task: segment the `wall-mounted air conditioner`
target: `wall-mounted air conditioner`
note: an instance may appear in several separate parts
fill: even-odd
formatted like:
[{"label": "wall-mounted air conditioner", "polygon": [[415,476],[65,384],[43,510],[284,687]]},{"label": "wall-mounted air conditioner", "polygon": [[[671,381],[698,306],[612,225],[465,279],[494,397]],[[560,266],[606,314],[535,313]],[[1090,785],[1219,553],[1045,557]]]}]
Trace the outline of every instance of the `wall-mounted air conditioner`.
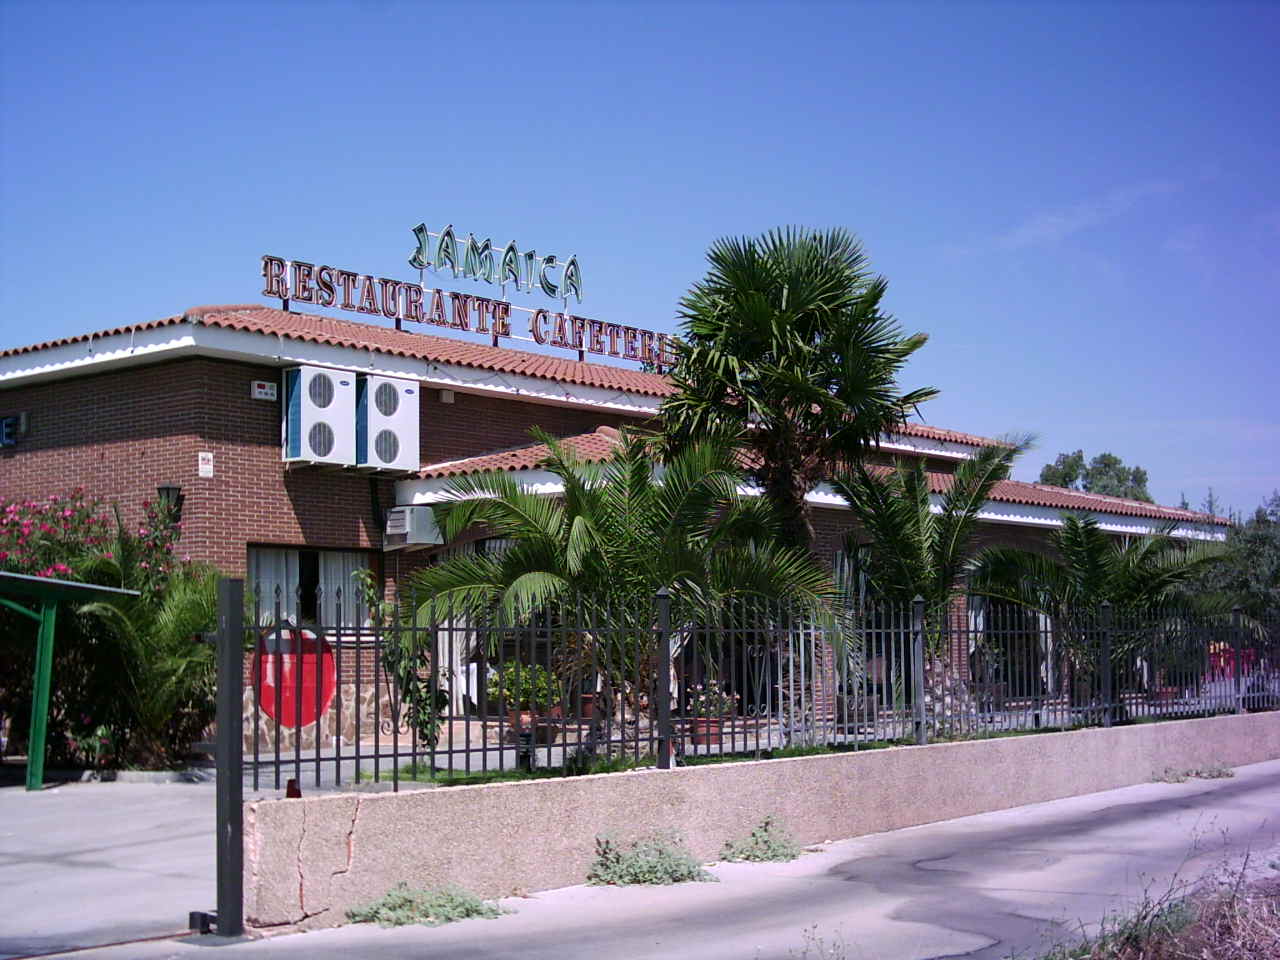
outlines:
[{"label": "wall-mounted air conditioner", "polygon": [[387,510],[384,534],[384,550],[393,550],[442,544],[443,539],[435,521],[434,514],[429,505],[396,506]]},{"label": "wall-mounted air conditioner", "polygon": [[356,463],[361,466],[398,471],[417,471],[420,466],[419,435],[419,385],[416,381],[371,375],[359,374],[357,378],[356,399]]},{"label": "wall-mounted air conditioner", "polygon": [[309,366],[302,366],[284,371],[283,438],[283,457],[284,461],[345,465],[355,465],[355,413],[356,375],[352,372]]}]

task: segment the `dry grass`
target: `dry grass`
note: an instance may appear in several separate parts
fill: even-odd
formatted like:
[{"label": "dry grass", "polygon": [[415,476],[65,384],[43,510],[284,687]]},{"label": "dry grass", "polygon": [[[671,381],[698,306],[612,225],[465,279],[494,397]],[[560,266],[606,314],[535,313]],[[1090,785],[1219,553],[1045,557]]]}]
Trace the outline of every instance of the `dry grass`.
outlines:
[{"label": "dry grass", "polygon": [[1130,917],[1108,919],[1098,935],[1073,948],[1059,948],[1048,955],[1044,960],[1277,960],[1280,956],[1280,877],[1248,882],[1248,862],[1230,877],[1207,885],[1183,899],[1169,895],[1157,901],[1146,900]]}]

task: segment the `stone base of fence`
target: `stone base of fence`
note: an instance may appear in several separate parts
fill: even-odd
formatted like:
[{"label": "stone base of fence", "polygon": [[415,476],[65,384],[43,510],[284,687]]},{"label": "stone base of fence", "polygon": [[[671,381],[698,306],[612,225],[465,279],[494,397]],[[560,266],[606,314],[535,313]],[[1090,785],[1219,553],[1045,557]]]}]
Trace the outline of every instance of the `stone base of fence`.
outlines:
[{"label": "stone base of fence", "polygon": [[488,897],[581,883],[593,858],[595,837],[609,835],[623,841],[658,832],[678,832],[698,857],[712,860],[727,839],[743,837],[766,816],[774,816],[803,844],[851,837],[1145,782],[1168,769],[1240,765],[1280,758],[1280,711],[830,755],[476,786],[401,791],[397,794],[346,794],[247,803],[244,821],[246,918],[252,925],[315,927],[342,924],[347,908],[373,900],[401,881],[420,888],[455,882]]}]

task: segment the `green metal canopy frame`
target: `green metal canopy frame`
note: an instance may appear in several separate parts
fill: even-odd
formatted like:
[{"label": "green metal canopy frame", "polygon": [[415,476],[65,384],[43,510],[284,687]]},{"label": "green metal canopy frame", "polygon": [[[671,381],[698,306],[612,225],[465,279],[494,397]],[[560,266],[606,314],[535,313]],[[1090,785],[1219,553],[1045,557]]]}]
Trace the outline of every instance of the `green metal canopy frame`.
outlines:
[{"label": "green metal canopy frame", "polygon": [[[138,591],[12,573],[0,572],[0,604],[36,621],[39,625],[31,713],[25,788],[29,791],[41,789],[43,780],[57,604],[61,601],[83,601],[103,597],[138,597]],[[34,608],[9,598],[14,596],[37,602]]]}]

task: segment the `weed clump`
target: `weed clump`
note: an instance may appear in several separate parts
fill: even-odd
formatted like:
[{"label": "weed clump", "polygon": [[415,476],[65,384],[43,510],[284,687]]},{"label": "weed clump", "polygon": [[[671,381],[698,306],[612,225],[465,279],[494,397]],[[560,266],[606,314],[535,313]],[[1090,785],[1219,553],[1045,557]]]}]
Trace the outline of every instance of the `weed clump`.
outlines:
[{"label": "weed clump", "polygon": [[800,849],[787,832],[772,816],[767,816],[760,825],[753,829],[748,837],[739,841],[726,841],[721,853],[721,859],[733,862],[739,861],[760,862],[788,862],[800,856]]},{"label": "weed clump", "polygon": [[345,915],[352,922],[375,922],[384,927],[418,924],[434,926],[474,917],[495,918],[507,912],[494,903],[483,900],[469,891],[453,885],[432,889],[412,889],[402,882],[382,897],[365,906],[349,909]]},{"label": "weed clump", "polygon": [[596,858],[587,875],[587,883],[593,885],[633,885],[642,884],[667,885],[684,882],[716,882],[718,878],[706,871],[678,837],[653,837],[636,841],[626,850],[609,837],[597,837],[596,842]]}]

